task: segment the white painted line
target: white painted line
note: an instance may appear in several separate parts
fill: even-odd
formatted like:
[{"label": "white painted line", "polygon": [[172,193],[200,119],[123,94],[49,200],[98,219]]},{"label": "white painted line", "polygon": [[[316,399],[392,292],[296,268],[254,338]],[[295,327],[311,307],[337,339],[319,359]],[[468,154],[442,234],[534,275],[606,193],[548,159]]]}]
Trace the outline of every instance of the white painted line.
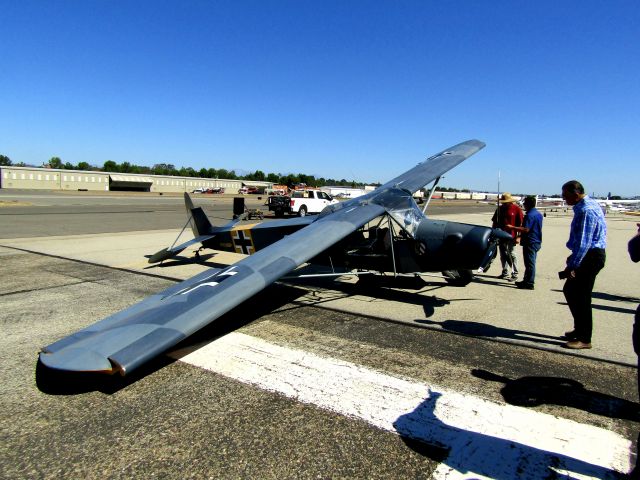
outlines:
[{"label": "white painted line", "polygon": [[379,428],[450,449],[449,455],[433,474],[435,479],[482,478],[547,478],[555,472],[574,478],[615,478],[610,470],[626,473],[630,468],[631,442],[611,431],[515,406],[499,404],[470,395],[465,395],[442,388],[388,375],[351,363],[284,347],[240,333],[233,332],[192,352],[176,351],[171,354],[182,361],[273,392],[347,416],[363,420]]}]

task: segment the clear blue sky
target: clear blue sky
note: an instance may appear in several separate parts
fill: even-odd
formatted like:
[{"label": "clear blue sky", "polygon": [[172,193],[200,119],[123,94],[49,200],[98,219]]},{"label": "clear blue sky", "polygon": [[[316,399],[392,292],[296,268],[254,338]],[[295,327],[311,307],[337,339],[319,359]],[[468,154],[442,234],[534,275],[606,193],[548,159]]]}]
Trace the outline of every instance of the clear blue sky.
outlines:
[{"label": "clear blue sky", "polygon": [[576,177],[592,194],[640,195],[640,2],[636,1],[368,1],[342,0],[248,1],[176,0],[172,1],[0,0],[0,113],[0,152],[15,161],[40,165],[54,155],[74,164],[84,161],[101,166],[107,160],[151,166],[156,163],[282,173],[307,173],[319,176],[384,182],[439,150],[473,137],[485,141],[488,147],[446,176],[444,186],[496,191],[499,171],[502,191],[557,194],[563,182]]}]

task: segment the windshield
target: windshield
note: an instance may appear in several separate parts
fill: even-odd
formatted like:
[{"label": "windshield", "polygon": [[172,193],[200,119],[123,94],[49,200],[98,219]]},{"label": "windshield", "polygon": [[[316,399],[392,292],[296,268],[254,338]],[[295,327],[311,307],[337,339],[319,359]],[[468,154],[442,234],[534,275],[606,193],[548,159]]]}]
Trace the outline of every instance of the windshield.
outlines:
[{"label": "windshield", "polygon": [[373,202],[385,207],[389,215],[413,238],[420,222],[424,217],[423,213],[417,206],[411,195],[405,191],[400,189],[389,189],[376,196]]}]

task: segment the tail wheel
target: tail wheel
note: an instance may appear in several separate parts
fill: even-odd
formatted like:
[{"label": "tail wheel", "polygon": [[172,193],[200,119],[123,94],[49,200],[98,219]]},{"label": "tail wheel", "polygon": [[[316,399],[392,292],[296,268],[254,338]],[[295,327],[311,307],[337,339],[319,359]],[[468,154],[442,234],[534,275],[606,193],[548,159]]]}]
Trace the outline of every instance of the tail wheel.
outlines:
[{"label": "tail wheel", "polygon": [[441,272],[444,276],[447,283],[452,286],[463,287],[467,285],[472,281],[473,277],[473,272],[470,270],[449,270]]},{"label": "tail wheel", "polygon": [[303,217],[307,215],[307,209],[304,205],[300,207],[298,215],[301,217]]}]

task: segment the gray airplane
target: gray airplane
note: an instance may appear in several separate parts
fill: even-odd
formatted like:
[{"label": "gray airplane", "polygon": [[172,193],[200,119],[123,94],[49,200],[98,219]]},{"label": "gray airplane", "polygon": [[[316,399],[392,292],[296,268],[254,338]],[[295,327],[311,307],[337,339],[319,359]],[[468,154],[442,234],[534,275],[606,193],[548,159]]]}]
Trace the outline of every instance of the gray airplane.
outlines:
[{"label": "gray airplane", "polygon": [[305,263],[328,265],[334,273],[339,268],[355,271],[370,270],[397,274],[441,271],[454,284],[464,285],[471,280],[471,269],[485,270],[495,256],[498,240],[511,241],[511,236],[501,231],[482,226],[428,219],[412,198],[412,193],[432,182],[436,183],[443,174],[483,148],[486,144],[471,139],[440,152],[366,195],[328,206],[319,215],[270,221],[248,226],[233,222],[221,227],[212,226],[201,207],[194,207],[187,194],[185,198],[195,238],[187,243],[158,252],[151,258],[152,262],[170,258],[188,246],[200,242],[203,247],[244,252],[250,256],[224,269],[212,268],[43,348],[38,359],[46,367],[60,371],[117,373],[125,375],[207,325],[274,282],[293,273],[296,268]]}]

